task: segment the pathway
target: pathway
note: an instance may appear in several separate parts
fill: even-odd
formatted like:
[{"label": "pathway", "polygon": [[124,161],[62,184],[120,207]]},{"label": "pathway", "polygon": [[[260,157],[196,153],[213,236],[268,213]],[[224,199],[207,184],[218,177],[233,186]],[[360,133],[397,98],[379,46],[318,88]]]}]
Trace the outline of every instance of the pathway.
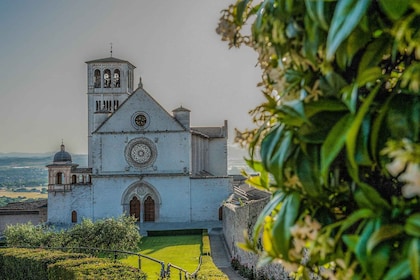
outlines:
[{"label": "pathway", "polygon": [[226,247],[224,238],[222,228],[214,228],[209,231],[210,244],[211,248],[211,254],[214,262],[216,266],[228,276],[230,280],[241,280],[245,279],[240,276],[231,266],[230,262],[230,258]]}]

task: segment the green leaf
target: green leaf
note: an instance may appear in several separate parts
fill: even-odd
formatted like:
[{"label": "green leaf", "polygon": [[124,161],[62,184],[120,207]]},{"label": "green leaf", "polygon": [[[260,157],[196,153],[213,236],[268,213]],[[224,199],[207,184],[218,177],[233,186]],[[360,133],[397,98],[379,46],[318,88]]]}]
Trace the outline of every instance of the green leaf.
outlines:
[{"label": "green leaf", "polygon": [[261,31],[262,24],[264,15],[266,10],[266,7],[269,2],[273,3],[273,0],[264,0],[260,5],[258,10],[256,14],[257,14],[256,20],[255,21],[252,27],[253,30],[252,31],[255,38],[258,38],[258,35]]},{"label": "green leaf", "polygon": [[356,182],[358,186],[354,194],[357,204],[362,208],[368,208],[380,213],[385,209],[390,209],[391,207],[387,201],[380,195],[376,189],[369,185],[360,181],[359,179],[355,177],[355,174],[351,174],[352,177]]},{"label": "green leaf", "polygon": [[385,132],[380,128],[383,127],[383,126],[386,115],[391,103],[392,96],[388,97],[379,110],[379,112],[373,122],[373,123],[370,135],[370,148],[373,159],[377,163],[379,159],[379,154],[381,149],[384,145],[384,144],[387,140],[388,137],[384,137],[383,133]]},{"label": "green leaf", "polygon": [[371,120],[372,116],[368,113],[363,120],[358,134],[356,142],[355,157],[356,163],[359,165],[369,166],[373,164],[371,157],[370,150],[370,141],[369,143],[370,138],[371,128]]},{"label": "green leaf", "polygon": [[327,21],[325,17],[328,13],[328,9],[326,9],[325,4],[329,5],[325,1],[321,1],[305,0],[306,11],[311,19],[322,28],[327,31],[328,29],[328,25]]},{"label": "green leaf", "polygon": [[265,218],[271,215],[274,210],[279,207],[279,206],[283,201],[285,199],[286,195],[283,191],[278,191],[273,194],[273,195],[270,201],[269,202],[264,208],[259,215],[254,227],[253,232],[253,239],[254,245],[258,243],[258,240],[260,236],[261,231],[263,227]]},{"label": "green leaf", "polygon": [[[347,158],[350,164],[351,171],[349,172],[355,174],[354,176],[358,181],[358,168],[357,163],[355,158],[356,152],[356,147],[358,134],[366,114],[367,114],[372,103],[375,97],[379,90],[379,85],[377,85],[369,94],[367,98],[363,102],[354,119],[348,132],[346,142],[347,154]],[[369,138],[368,134],[366,137]],[[368,133],[370,132],[365,132]]]},{"label": "green leaf", "polygon": [[357,222],[362,219],[366,219],[375,217],[377,215],[371,209],[365,208],[363,209],[361,209],[357,210],[351,214],[343,221],[339,231],[338,235],[340,235],[346,230],[352,226]]},{"label": "green leaf", "polygon": [[330,166],[344,146],[348,133],[352,125],[354,118],[353,114],[347,114],[341,118],[335,125],[331,130],[322,146],[321,151],[321,174],[325,181],[326,180],[328,171]]},{"label": "green leaf", "polygon": [[343,241],[346,245],[350,251],[355,252],[357,244],[358,244],[359,239],[359,235],[353,234],[349,234],[347,235],[343,235],[342,239]]},{"label": "green leaf", "polygon": [[291,235],[290,228],[294,225],[299,214],[300,202],[300,195],[296,192],[288,193],[278,213],[275,218],[272,230],[272,237],[283,258],[287,260],[289,259],[288,253],[291,246]]},{"label": "green leaf", "polygon": [[347,82],[346,81],[343,77],[338,74],[334,72],[330,72],[325,76],[321,77],[319,85],[319,87],[322,92],[325,96],[336,96],[341,92],[343,88],[347,86]]},{"label": "green leaf", "polygon": [[387,36],[382,36],[379,38],[375,39],[369,44],[364,52],[358,67],[357,79],[359,86],[363,86],[368,82],[374,82],[378,78],[382,76],[381,67],[380,69],[379,65],[383,58],[384,54],[389,53],[390,43],[392,40]]},{"label": "green leaf", "polygon": [[382,242],[395,237],[399,235],[403,232],[403,226],[399,224],[388,224],[382,226],[372,234],[372,235],[369,239],[367,245],[367,251],[368,255],[372,254],[373,249],[379,244]]},{"label": "green leaf", "polygon": [[[338,48],[335,56],[335,60],[338,65],[342,70],[347,71],[348,67],[353,63],[353,58],[367,44],[371,38],[371,34],[362,29],[360,26],[357,26],[351,33],[348,37]],[[347,73],[348,80],[352,80],[355,74],[353,70],[352,73]]]},{"label": "green leaf", "polygon": [[[326,52],[326,57],[330,62],[333,58],[336,51],[340,45],[351,33],[359,23],[362,18],[365,14],[372,0],[343,0],[338,2],[335,9],[327,39]],[[316,1],[319,2],[324,2],[322,1]]]},{"label": "green leaf", "polygon": [[376,280],[382,280],[382,277],[389,264],[390,257],[391,253],[391,245],[389,244],[383,244],[375,248],[374,252],[372,253],[368,259],[368,270],[366,271],[368,275],[370,275],[371,279]]},{"label": "green leaf", "polygon": [[305,114],[303,101],[299,100],[295,100],[293,101],[285,102],[281,105],[277,107],[277,109],[279,113],[279,118],[281,122],[291,126],[299,126],[303,123],[308,121],[306,118]]},{"label": "green leaf", "polygon": [[[268,136],[264,139],[261,145],[261,153],[262,159],[265,164],[266,170],[270,172],[274,177],[278,185],[282,187],[284,174],[283,167],[285,163],[289,157],[293,152],[295,144],[292,143],[293,137],[293,133],[290,131],[281,129],[281,132],[275,132],[275,134],[280,134],[280,139],[276,135],[267,139]],[[270,146],[266,149],[271,153],[266,153],[263,149],[264,146]],[[268,142],[273,141],[270,143]]]},{"label": "green leaf", "polygon": [[297,175],[302,185],[302,187],[308,195],[315,198],[319,198],[323,195],[322,188],[320,183],[319,158],[320,158],[319,151],[319,145],[308,145],[306,151],[307,149],[307,155],[301,150],[298,151],[296,162],[296,169]]},{"label": "green leaf", "polygon": [[280,142],[280,140],[283,136],[285,131],[283,125],[278,124],[272,128],[270,132],[266,135],[261,143],[261,147],[260,152],[261,157],[264,168],[268,171],[270,171],[270,161],[278,146]]},{"label": "green leaf", "polygon": [[357,259],[365,272],[369,272],[370,267],[369,266],[369,257],[367,253],[367,244],[369,239],[371,235],[376,229],[378,225],[377,220],[369,220],[366,224],[361,234],[360,235],[358,242],[355,249],[355,254]]},{"label": "green leaf", "polygon": [[410,262],[410,266],[413,278],[413,279],[418,280],[420,280],[420,241],[418,238],[414,238],[411,242],[409,252],[408,251],[408,255]]},{"label": "green leaf", "polygon": [[368,83],[373,83],[377,80],[382,76],[382,70],[378,65],[377,67],[373,67],[366,69],[360,74],[357,77],[357,83],[361,86],[363,86],[367,84]]},{"label": "green leaf", "polygon": [[353,83],[349,85],[342,89],[342,98],[343,102],[347,105],[347,107],[353,115],[356,111],[356,109],[358,98],[358,85],[357,83]]},{"label": "green leaf", "polygon": [[248,4],[249,0],[240,0],[236,5],[236,18],[235,18],[237,26],[238,25],[242,25],[244,22],[244,11],[245,11]]},{"label": "green leaf", "polygon": [[384,277],[383,280],[395,280],[404,279],[408,277],[411,273],[410,272],[410,265],[408,259],[403,259],[391,268]]},{"label": "green leaf", "polygon": [[404,226],[404,229],[407,234],[412,236],[419,237],[420,237],[420,213],[415,213],[408,217]]},{"label": "green leaf", "polygon": [[318,61],[317,55],[320,42],[326,36],[324,31],[320,29],[318,24],[315,22],[306,14],[304,18],[305,34],[303,40],[303,52],[307,59],[311,61],[312,64],[317,65]]},{"label": "green leaf", "polygon": [[387,16],[393,20],[397,20],[406,12],[409,7],[411,0],[380,0],[382,1],[378,1],[382,10],[384,11]]},{"label": "green leaf", "polygon": [[309,118],[318,113],[324,111],[338,112],[343,111],[347,111],[346,105],[342,102],[336,99],[320,99],[320,100],[304,104],[304,108],[306,117]]},{"label": "green leaf", "polygon": [[304,123],[299,129],[297,134],[300,140],[304,142],[311,143],[322,144],[327,137],[331,129],[336,123],[339,118],[343,116],[345,112],[335,111],[324,111],[314,115],[309,119],[309,123]]}]

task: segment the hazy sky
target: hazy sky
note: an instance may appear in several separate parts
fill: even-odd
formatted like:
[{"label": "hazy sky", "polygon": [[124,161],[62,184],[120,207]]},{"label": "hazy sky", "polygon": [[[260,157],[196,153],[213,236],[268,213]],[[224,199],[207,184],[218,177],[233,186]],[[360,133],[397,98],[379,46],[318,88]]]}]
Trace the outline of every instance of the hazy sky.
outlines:
[{"label": "hazy sky", "polygon": [[113,57],[130,61],[135,67],[135,87],[141,75],[144,88],[169,112],[181,105],[191,110],[191,126],[222,126],[225,118],[229,121],[231,141],[234,127],[241,128],[252,127],[248,111],[260,103],[263,98],[256,85],[260,78],[260,72],[256,65],[256,55],[250,48],[230,49],[215,32],[221,11],[235,0],[71,0],[0,0],[0,152],[57,152],[63,138],[69,153],[87,153],[87,68],[85,61],[109,57],[111,41],[113,46]]}]

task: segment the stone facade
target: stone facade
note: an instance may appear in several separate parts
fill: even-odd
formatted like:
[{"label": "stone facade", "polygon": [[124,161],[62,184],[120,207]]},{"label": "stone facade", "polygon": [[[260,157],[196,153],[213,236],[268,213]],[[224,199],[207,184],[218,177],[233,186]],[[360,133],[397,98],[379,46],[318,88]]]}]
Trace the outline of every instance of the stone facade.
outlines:
[{"label": "stone facade", "polygon": [[[190,110],[180,107],[169,113],[143,88],[140,81],[138,89],[133,88],[133,72],[135,67],[129,62],[111,57],[87,62],[88,74],[88,168],[82,169],[70,161],[53,162],[49,167],[49,189],[48,222],[56,224],[69,224],[79,222],[84,218],[96,219],[119,216],[123,214],[135,216],[139,222],[167,223],[209,221],[219,221],[219,209],[224,199],[232,192],[231,179],[227,174],[227,121],[221,127],[190,127]],[[63,147],[59,158],[71,157],[63,153]],[[71,180],[80,178],[84,178],[83,182]]]},{"label": "stone facade", "polygon": [[223,211],[223,231],[227,247],[232,258],[238,260],[240,264],[254,270],[257,277],[266,277],[263,279],[289,279],[288,274],[279,263],[274,263],[266,265],[262,267],[257,267],[258,260],[259,256],[251,252],[245,251],[239,248],[237,244],[245,242],[244,232],[247,232],[248,236],[251,236],[255,224],[261,212],[267,204],[270,199],[269,193],[261,192],[246,185],[235,187],[235,194],[231,196],[229,200],[224,204]]}]

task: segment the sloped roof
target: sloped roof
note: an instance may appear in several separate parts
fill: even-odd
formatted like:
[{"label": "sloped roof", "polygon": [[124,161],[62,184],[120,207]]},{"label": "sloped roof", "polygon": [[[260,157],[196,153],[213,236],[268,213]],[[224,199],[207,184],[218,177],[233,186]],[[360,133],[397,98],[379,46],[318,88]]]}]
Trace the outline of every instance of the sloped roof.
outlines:
[{"label": "sloped roof", "polygon": [[25,210],[27,211],[36,210],[43,207],[47,207],[48,201],[47,199],[40,199],[32,201],[28,201],[16,202],[10,203],[3,207],[0,207],[0,211],[15,210]]}]

